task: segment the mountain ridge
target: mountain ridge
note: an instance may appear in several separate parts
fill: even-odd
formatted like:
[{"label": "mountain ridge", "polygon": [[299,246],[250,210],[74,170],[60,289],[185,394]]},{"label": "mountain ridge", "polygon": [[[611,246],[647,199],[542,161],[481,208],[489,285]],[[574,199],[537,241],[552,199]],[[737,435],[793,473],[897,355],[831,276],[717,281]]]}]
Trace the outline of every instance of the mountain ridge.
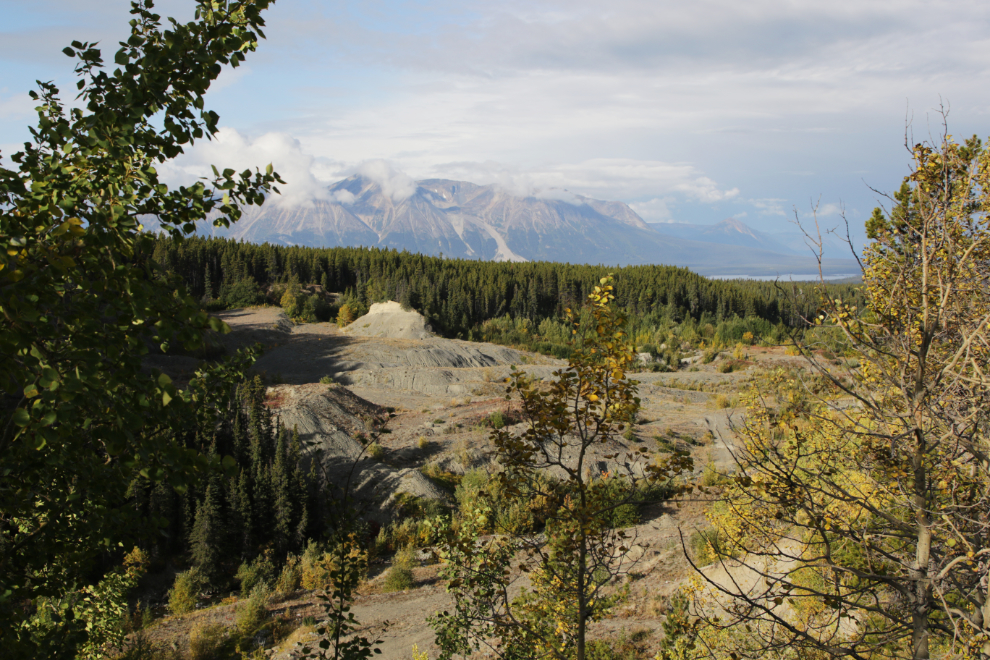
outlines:
[{"label": "mountain ridge", "polygon": [[[505,261],[558,261],[615,265],[666,264],[687,267],[703,275],[722,277],[767,277],[817,273],[818,265],[810,254],[800,255],[769,236],[733,219],[711,226],[648,224],[624,202],[599,200],[555,189],[518,196],[498,186],[443,179],[407,180],[397,184],[355,174],[325,188],[325,195],[304,205],[267,204],[245,209],[241,220],[228,228],[203,225],[198,233],[260,243],[267,242],[318,247],[380,247],[457,258]],[[822,271],[832,276],[856,273],[852,260],[827,260]]]}]

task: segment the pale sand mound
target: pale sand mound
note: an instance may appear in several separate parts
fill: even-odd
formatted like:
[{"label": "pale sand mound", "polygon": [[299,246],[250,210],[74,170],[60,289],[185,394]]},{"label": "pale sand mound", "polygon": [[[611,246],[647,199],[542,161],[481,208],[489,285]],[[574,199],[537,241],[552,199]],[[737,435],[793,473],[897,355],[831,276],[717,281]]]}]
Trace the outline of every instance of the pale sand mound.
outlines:
[{"label": "pale sand mound", "polygon": [[427,339],[434,336],[424,317],[414,310],[405,311],[398,302],[391,301],[383,303],[376,303],[372,305],[368,314],[359,318],[342,330],[345,334],[355,336],[407,339]]}]

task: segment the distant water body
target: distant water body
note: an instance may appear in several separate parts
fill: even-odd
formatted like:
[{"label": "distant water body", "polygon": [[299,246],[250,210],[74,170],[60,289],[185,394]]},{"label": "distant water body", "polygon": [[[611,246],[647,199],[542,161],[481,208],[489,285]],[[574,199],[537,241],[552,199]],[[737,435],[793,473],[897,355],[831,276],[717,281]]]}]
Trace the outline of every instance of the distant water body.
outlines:
[{"label": "distant water body", "polygon": [[747,280],[770,281],[776,280],[801,282],[818,281],[821,279],[828,281],[839,281],[860,282],[862,277],[862,273],[857,273],[830,275],[822,277],[816,273],[814,274],[782,274],[761,276],[745,275],[715,275],[705,276],[710,279],[727,280]]}]

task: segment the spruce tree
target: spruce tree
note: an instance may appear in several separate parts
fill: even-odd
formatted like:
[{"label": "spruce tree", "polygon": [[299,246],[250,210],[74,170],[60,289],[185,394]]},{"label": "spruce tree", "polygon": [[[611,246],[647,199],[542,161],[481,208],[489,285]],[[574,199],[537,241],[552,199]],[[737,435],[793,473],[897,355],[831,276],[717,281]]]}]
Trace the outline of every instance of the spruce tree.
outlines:
[{"label": "spruce tree", "polygon": [[216,586],[221,575],[223,559],[223,550],[225,531],[224,519],[218,479],[214,478],[209,481],[204,498],[197,505],[194,523],[189,538],[190,553],[193,564],[201,571],[211,585]]},{"label": "spruce tree", "polygon": [[281,554],[287,551],[294,535],[293,516],[293,501],[289,468],[287,464],[287,450],[285,440],[287,434],[283,430],[277,442],[275,453],[275,460],[271,470],[275,541]]}]

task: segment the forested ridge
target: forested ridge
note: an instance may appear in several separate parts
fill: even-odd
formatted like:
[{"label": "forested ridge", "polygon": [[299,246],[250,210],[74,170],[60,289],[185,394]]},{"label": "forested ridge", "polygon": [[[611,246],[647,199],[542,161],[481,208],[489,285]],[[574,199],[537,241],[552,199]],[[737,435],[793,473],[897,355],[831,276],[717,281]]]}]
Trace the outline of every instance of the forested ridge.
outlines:
[{"label": "forested ridge", "polygon": [[[442,335],[454,337],[477,333],[484,321],[505,316],[535,322],[563,317],[567,308],[577,309],[602,276],[613,272],[618,306],[632,318],[655,323],[663,318],[676,323],[689,319],[716,324],[735,317],[761,319],[770,324],[798,328],[817,313],[822,287],[821,283],[707,279],[685,268],[659,265],[616,267],[548,262],[509,263],[440,258],[376,248],[321,248],[260,245],[219,238],[190,237],[180,241],[162,235],[156,241],[153,258],[168,271],[183,277],[191,295],[233,306],[263,302],[272,285],[291,283],[322,285],[323,290],[344,293],[342,302],[361,314],[373,302],[396,300],[421,311]],[[855,284],[826,285],[832,294],[855,304],[860,294]]]}]

